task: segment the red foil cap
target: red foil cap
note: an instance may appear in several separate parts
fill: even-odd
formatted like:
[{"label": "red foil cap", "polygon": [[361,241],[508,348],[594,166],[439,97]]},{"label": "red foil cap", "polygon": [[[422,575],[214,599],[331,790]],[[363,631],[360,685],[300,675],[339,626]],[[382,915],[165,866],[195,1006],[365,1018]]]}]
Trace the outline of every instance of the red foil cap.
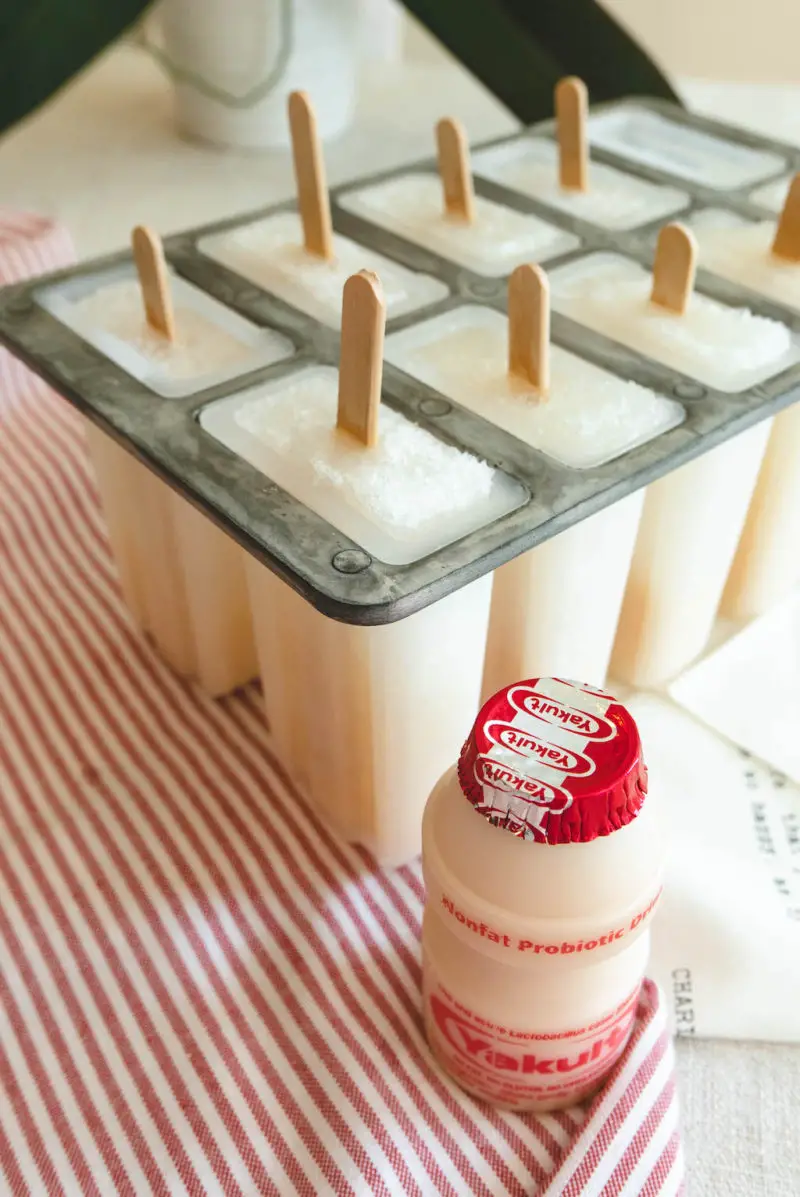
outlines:
[{"label": "red foil cap", "polygon": [[550,844],[584,842],[612,833],[635,819],[645,799],[648,775],[642,760],[640,736],[632,716],[613,696],[587,684],[555,678],[534,678],[504,688],[485,703],[461,752],[457,772],[464,795],[489,822],[522,838]]}]

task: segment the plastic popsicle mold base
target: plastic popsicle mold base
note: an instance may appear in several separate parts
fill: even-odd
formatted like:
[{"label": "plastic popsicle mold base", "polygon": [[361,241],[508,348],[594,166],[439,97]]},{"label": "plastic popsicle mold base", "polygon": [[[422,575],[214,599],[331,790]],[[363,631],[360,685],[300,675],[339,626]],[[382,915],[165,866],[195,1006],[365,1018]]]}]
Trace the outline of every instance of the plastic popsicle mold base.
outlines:
[{"label": "plastic popsicle mold base", "polygon": [[384,627],[353,626],[330,620],[301,599],[254,559],[247,570],[261,672],[265,711],[277,753],[314,808],[340,836],[368,847],[383,866],[404,864],[421,850],[422,807],[435,783],[457,756],[465,733],[478,707],[492,586],[491,575],[483,577],[403,621]]},{"label": "plastic popsicle mold base", "polygon": [[[247,359],[225,380],[202,380],[194,391],[165,397],[95,342],[42,305],[42,291],[85,286],[105,271],[126,271],[131,258],[122,254],[0,291],[0,339],[76,407],[322,613],[351,625],[391,623],[414,614],[783,409],[800,397],[800,365],[796,362],[740,391],[724,393],[554,312],[552,341],[574,355],[680,403],[684,421],[608,462],[580,469],[561,464],[434,389],[387,364],[383,402],[446,441],[502,470],[521,492],[515,509],[410,563],[392,565],[381,560],[202,429],[199,415],[213,402],[311,366],[334,366],[339,358],[337,331],[201,252],[201,242],[270,215],[294,211],[292,203],[169,237],[164,246],[173,272],[253,326],[284,339],[292,355],[270,362]],[[748,178],[729,192],[696,179],[623,154],[626,147],[592,148],[592,159],[688,197],[679,219],[702,207],[723,207],[752,219],[764,213],[748,198],[756,187],[800,169],[800,150],[688,113],[663,102],[630,100],[601,106],[595,112],[650,113],[758,153],[746,156]],[[432,159],[332,191],[332,210],[336,233],[440,284],[424,305],[389,318],[388,336],[469,302],[505,313],[507,278],[488,278],[342,208],[337,195],[406,175],[435,172]],[[596,252],[614,253],[649,267],[658,220],[626,232],[606,229],[476,174],[476,195],[538,218],[578,240],[579,245],[546,262],[553,274],[580,256]],[[773,300],[762,299],[700,269],[697,290],[731,306],[745,306],[800,333],[800,317]],[[552,140],[553,122],[546,122],[517,136]]]},{"label": "plastic popsicle mold base", "polygon": [[217,697],[243,685],[256,676],[258,669],[246,588],[244,551],[199,511],[91,423],[86,422],[86,436],[115,562],[127,607],[140,629],[150,637],[163,657],[180,676],[195,678],[206,693]]}]

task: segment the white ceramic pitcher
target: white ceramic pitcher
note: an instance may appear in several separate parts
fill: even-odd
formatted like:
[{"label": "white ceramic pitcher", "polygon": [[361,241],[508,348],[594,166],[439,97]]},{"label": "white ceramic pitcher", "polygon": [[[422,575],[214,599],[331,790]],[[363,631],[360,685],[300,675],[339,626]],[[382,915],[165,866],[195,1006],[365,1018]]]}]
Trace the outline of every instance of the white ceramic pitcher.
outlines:
[{"label": "white ceramic pitcher", "polygon": [[266,149],[289,145],[285,98],[292,89],[305,88],[313,97],[322,138],[334,138],[349,125],[354,109],[359,55],[359,21],[363,0],[163,0],[159,10],[161,35],[158,45],[148,36],[148,46],[167,70],[174,83],[178,127],[184,135],[222,146],[243,149]]}]

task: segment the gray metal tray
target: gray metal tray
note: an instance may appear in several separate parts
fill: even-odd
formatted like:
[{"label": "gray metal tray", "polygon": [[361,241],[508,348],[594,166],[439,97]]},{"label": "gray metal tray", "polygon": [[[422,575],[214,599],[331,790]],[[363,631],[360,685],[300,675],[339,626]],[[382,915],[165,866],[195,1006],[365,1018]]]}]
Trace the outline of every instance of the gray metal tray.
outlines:
[{"label": "gray metal tray", "polygon": [[[552,341],[620,376],[679,400],[686,412],[683,424],[605,465],[581,471],[565,467],[386,364],[382,400],[446,441],[468,450],[518,479],[529,496],[523,507],[412,565],[390,566],[377,560],[202,430],[196,416],[211,401],[314,363],[337,364],[338,334],[204,256],[197,247],[200,238],[294,206],[284,204],[170,237],[164,245],[174,271],[249,319],[287,335],[297,349],[294,358],[237,377],[233,382],[182,398],[164,399],[130,376],[40,306],[35,296],[45,284],[94,275],[129,258],[125,253],[101,259],[0,291],[0,340],[84,414],[133,453],[326,615],[353,624],[382,624],[404,618],[794,402],[800,395],[800,362],[762,385],[737,394],[723,395],[553,313]],[[343,191],[412,171],[436,171],[434,159],[337,188],[332,194],[334,229],[413,269],[422,270],[446,282],[451,294],[444,301],[388,323],[389,333],[468,301],[505,311],[507,280],[479,276],[345,211],[336,200]],[[735,191],[720,191],[592,147],[594,158],[638,177],[677,187],[691,196],[679,219],[704,206],[727,207],[751,218],[765,215],[748,200],[748,193],[772,177],[800,169],[800,150],[686,112],[662,101],[629,100],[593,108],[593,113],[628,107],[644,108],[740,145],[775,151],[783,166]],[[550,269],[597,248],[617,251],[650,266],[656,222],[622,234],[601,229],[476,176],[476,192],[579,235],[582,247],[546,263]],[[698,290],[779,320],[800,334],[800,315],[700,270]],[[552,136],[554,122],[545,122],[515,136]]]}]

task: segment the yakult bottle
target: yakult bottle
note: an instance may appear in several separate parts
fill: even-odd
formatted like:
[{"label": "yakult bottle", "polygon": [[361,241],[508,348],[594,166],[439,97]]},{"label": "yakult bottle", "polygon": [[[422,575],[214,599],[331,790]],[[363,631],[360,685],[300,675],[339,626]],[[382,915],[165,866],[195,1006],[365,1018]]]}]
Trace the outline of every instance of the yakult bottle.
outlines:
[{"label": "yakult bottle", "polygon": [[428,895],[423,924],[423,1001],[427,1034],[435,1056],[460,1085],[477,1096],[509,1109],[553,1110],[587,1098],[601,1085],[624,1049],[630,1035],[649,950],[649,924],[661,890],[663,843],[653,798],[646,799],[646,775],[637,728],[629,712],[610,695],[587,685],[553,678],[536,678],[503,688],[483,706],[456,766],[444,775],[427,802],[423,828],[423,866]]}]

